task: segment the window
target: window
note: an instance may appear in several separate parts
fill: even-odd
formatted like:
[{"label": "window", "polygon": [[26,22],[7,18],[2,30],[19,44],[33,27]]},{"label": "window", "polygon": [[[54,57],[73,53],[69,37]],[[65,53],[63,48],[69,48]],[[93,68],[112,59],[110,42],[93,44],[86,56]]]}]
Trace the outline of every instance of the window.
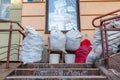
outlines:
[{"label": "window", "polygon": [[53,29],[58,28],[60,30],[65,32],[74,28],[74,29],[78,29],[80,28],[79,13],[79,0],[46,0],[46,33],[48,33]]},{"label": "window", "polygon": [[0,18],[3,19],[9,19],[10,17],[10,0],[0,0]]}]

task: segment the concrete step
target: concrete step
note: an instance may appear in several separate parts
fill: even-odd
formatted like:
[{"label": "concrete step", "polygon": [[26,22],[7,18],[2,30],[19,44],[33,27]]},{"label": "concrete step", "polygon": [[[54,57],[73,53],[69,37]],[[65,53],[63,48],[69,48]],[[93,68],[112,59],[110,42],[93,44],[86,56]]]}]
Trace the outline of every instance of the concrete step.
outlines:
[{"label": "concrete step", "polygon": [[34,63],[32,64],[23,64],[21,65],[6,77],[4,80],[108,80],[106,76],[104,76],[104,75],[100,69],[98,68],[93,67],[93,65],[91,64],[84,64],[86,63],[78,64],[67,64],[63,63],[57,64],[41,63]]},{"label": "concrete step", "polygon": [[56,64],[42,63],[35,63],[31,64],[23,64],[20,66],[18,67],[21,68],[89,68],[93,67],[93,64],[91,64],[89,63],[90,64],[82,63],[77,64],[79,63],[73,64],[68,64],[64,63]]},{"label": "concrete step", "polygon": [[103,75],[103,73],[97,68],[42,68],[38,69],[34,68],[25,68],[27,69],[23,68],[19,68],[15,70],[8,76],[12,76],[12,75],[16,76],[14,75],[19,76],[34,76],[32,75],[37,76],[82,76],[85,75],[83,76],[92,75]]},{"label": "concrete step", "polygon": [[107,80],[106,76],[11,76],[9,77],[9,76],[4,79],[5,80]]}]

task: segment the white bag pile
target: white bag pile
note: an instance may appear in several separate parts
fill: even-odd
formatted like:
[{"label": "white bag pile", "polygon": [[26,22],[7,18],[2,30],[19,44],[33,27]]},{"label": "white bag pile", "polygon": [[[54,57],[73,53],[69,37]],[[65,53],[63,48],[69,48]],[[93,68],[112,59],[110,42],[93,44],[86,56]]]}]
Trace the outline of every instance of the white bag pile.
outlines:
[{"label": "white bag pile", "polygon": [[73,30],[73,29],[69,31],[66,33],[66,50],[74,51],[78,49],[80,46],[81,39],[82,35],[80,31],[79,33],[79,30]]},{"label": "white bag pile", "polygon": [[[100,29],[98,28],[97,28],[96,27],[94,35],[93,48],[94,50],[91,51],[88,56],[86,62],[93,62],[97,59],[100,58],[100,57],[102,53],[101,37]],[[116,52],[118,49],[118,47],[117,47],[120,43],[120,31],[107,31],[108,39],[108,43],[109,53],[116,53]],[[106,24],[106,28],[112,28],[113,26],[117,28],[120,28],[120,21],[111,21],[111,23],[107,25]],[[100,50],[99,52],[95,52],[95,49]]]},{"label": "white bag pile", "polygon": [[[107,31],[108,39],[108,43],[109,47],[108,45],[110,51],[113,52],[111,53],[115,53],[118,49],[118,47],[117,47],[120,43],[120,31]],[[95,47],[101,44],[101,37],[100,34],[101,36],[100,29],[98,28],[96,28],[94,36],[93,47]],[[106,25],[107,28],[112,28],[113,26],[119,28],[120,28],[120,21],[112,21],[110,24]],[[117,23],[119,22],[119,24]],[[105,33],[104,32],[104,34],[105,34]],[[112,50],[113,51],[111,51],[111,50]]]},{"label": "white bag pile", "polygon": [[23,41],[22,47],[20,55],[20,62],[21,60],[24,64],[28,63],[31,63],[36,62],[41,60],[44,43],[44,40],[42,36],[32,28],[30,27],[25,27],[25,32],[26,36]]},{"label": "white bag pile", "polygon": [[66,38],[64,34],[62,34],[64,33],[57,29],[55,30],[56,29],[52,30],[51,29],[50,36],[50,49],[53,50],[61,50],[66,53],[65,48]]}]

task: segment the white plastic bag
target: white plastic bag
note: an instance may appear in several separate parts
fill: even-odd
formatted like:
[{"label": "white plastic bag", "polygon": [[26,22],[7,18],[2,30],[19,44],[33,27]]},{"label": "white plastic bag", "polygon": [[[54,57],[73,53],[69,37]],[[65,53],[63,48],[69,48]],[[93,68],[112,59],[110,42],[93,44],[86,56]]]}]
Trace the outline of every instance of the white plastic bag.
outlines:
[{"label": "white plastic bag", "polygon": [[44,44],[44,40],[42,36],[32,28],[28,27],[25,27],[25,30],[26,36],[23,41],[22,47],[20,55],[20,61],[23,61],[24,64],[29,63],[31,63],[36,62],[41,60],[42,53]]},{"label": "white plastic bag", "polygon": [[74,51],[78,49],[79,48],[82,35],[81,34],[78,30],[73,30],[73,29],[69,31],[66,33],[66,50]]},{"label": "white plastic bag", "polygon": [[[118,44],[119,46],[120,40],[120,31],[107,31],[108,39],[108,46],[110,51],[112,48],[113,51],[111,52],[116,53],[117,49]],[[96,28],[94,35],[93,47],[97,46],[101,44],[101,38],[100,29],[98,28]],[[110,24],[106,26],[109,28],[110,26]],[[114,44],[114,48],[113,46]],[[104,33],[103,32],[103,34],[104,34]],[[105,45],[105,42],[104,43]]]},{"label": "white plastic bag", "polygon": [[65,36],[61,31],[57,30],[52,30],[50,34],[50,49],[55,50],[63,50],[61,51],[66,52],[65,50],[65,46],[66,40]]},{"label": "white plastic bag", "polygon": [[103,46],[99,45],[95,47],[94,47],[88,55],[86,59],[86,63],[93,63],[98,59],[101,57],[102,53],[102,47]]}]

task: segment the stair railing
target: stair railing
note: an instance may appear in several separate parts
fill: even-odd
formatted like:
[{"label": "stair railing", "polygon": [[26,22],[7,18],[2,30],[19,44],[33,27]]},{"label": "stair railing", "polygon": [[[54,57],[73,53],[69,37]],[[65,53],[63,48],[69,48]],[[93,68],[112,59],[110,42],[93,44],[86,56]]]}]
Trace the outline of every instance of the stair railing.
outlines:
[{"label": "stair railing", "polygon": [[[0,19],[0,23],[10,23],[10,28],[8,29],[0,29],[0,32],[9,32],[8,44],[9,45],[5,47],[9,47],[7,49],[7,55],[6,59],[7,57],[6,64],[6,68],[9,68],[10,55],[12,54],[10,54],[11,48],[12,35],[13,31],[16,31],[20,33],[23,37],[23,40],[25,36],[23,32],[22,34],[22,32],[23,29],[24,31],[24,29],[17,21],[13,21],[9,20]],[[13,23],[18,25],[19,26],[22,30],[20,30],[21,29],[13,29]],[[3,46],[3,48],[4,48],[4,47]],[[18,50],[19,50],[19,49],[18,48]]]},{"label": "stair railing", "polygon": [[[102,15],[93,19],[92,21],[92,25],[96,28],[100,28],[101,36],[102,50],[102,56],[104,60],[104,64],[108,69],[110,64],[110,62],[109,64],[110,60],[109,46],[108,43],[108,36],[107,31],[120,31],[120,28],[114,28],[116,27],[110,28],[106,28],[106,25],[110,23],[112,19],[113,20],[117,20],[115,21],[120,20],[120,15],[116,15],[115,13],[120,12],[120,9],[113,11],[109,13]],[[115,15],[113,17],[109,17],[109,18],[107,17],[111,15]],[[94,24],[97,22],[98,22],[99,20],[99,25]],[[108,18],[105,18],[106,17]]]}]

